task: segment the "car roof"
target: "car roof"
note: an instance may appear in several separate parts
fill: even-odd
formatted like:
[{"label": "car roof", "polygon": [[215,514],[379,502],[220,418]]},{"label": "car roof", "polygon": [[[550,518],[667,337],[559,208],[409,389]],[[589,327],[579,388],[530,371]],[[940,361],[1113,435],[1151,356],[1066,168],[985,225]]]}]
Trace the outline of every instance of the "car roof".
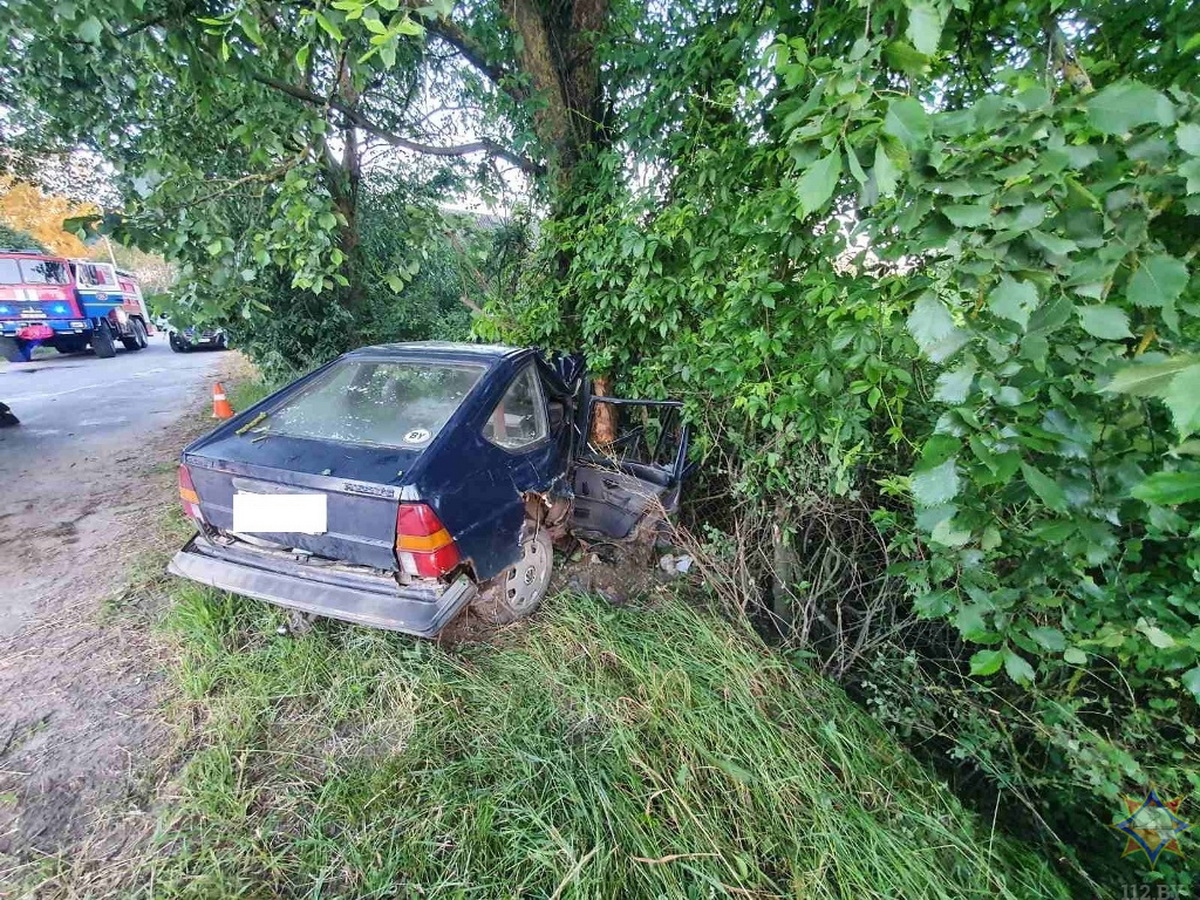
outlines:
[{"label": "car roof", "polygon": [[501,360],[516,359],[536,352],[531,348],[522,348],[496,344],[481,344],[462,342],[430,341],[415,341],[367,346],[348,352],[345,358],[366,357],[386,357],[469,362],[491,365]]}]

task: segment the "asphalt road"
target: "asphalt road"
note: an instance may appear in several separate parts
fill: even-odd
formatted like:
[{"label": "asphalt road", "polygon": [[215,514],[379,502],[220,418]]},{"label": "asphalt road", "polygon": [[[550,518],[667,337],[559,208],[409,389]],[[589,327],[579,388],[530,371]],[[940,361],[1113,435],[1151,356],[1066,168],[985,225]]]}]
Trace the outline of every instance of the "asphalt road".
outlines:
[{"label": "asphalt road", "polygon": [[[159,708],[162,665],[142,616],[151,608],[123,604],[135,563],[169,551],[161,531],[167,511],[178,504],[173,466],[183,445],[212,423],[203,415],[213,382],[237,364],[237,354],[214,352],[172,354],[164,337],[153,337],[149,348],[103,360],[90,355],[49,357],[22,364],[0,364],[0,399],[11,405],[22,424],[0,430],[0,872],[13,852],[57,853],[60,847],[92,841],[95,817],[104,809],[132,829],[150,818],[137,799],[147,777],[138,764],[170,744]],[[100,857],[116,852],[129,834],[122,825]]]},{"label": "asphalt road", "polygon": [[118,575],[117,554],[137,547],[137,540],[121,542],[122,518],[135,520],[150,498],[149,474],[176,460],[182,444],[178,423],[201,408],[228,353],[210,350],[178,355],[169,349],[165,337],[155,336],[148,347],[138,352],[119,351],[113,359],[98,359],[89,354],[50,357],[27,363],[0,363],[0,398],[11,407],[21,424],[0,429],[0,642],[40,615],[63,590],[95,589]]},{"label": "asphalt road", "polygon": [[223,354],[218,351],[198,351],[187,354],[172,353],[163,335],[151,338],[149,347],[135,353],[119,349],[115,357],[103,361],[89,354],[50,357],[27,363],[0,363],[0,400],[8,404],[21,422],[19,427],[0,429],[0,484],[35,460],[62,450],[85,449],[94,442],[126,434],[134,447],[138,436],[178,417],[194,396],[196,387],[210,377]]}]

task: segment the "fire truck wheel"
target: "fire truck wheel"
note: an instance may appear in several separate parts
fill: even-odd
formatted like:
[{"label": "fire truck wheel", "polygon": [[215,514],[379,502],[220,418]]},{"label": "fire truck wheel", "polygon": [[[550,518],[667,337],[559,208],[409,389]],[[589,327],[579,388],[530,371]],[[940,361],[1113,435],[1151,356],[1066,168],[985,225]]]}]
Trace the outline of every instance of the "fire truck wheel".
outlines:
[{"label": "fire truck wheel", "polygon": [[140,319],[130,319],[130,335],[122,337],[121,341],[126,350],[135,351],[142,349],[147,346],[147,342],[144,327]]},{"label": "fire truck wheel", "polygon": [[8,362],[19,362],[28,361],[27,351],[22,342],[12,338],[0,338],[0,353]]},{"label": "fire truck wheel", "polygon": [[91,342],[94,353],[99,358],[111,358],[115,356],[115,344],[113,335],[107,323],[102,320],[93,332]]},{"label": "fire truck wheel", "polygon": [[71,336],[59,337],[55,339],[52,345],[60,354],[70,354],[79,353],[85,350],[87,346],[86,340],[81,336]]}]

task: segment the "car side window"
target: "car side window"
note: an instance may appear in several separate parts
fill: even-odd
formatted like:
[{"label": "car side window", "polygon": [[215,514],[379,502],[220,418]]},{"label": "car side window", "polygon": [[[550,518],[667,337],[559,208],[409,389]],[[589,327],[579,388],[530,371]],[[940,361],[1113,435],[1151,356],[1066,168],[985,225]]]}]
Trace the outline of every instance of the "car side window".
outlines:
[{"label": "car side window", "polygon": [[483,429],[485,438],[497,445],[509,450],[517,450],[539,443],[549,435],[545,406],[535,369],[531,364],[516,376],[506,392],[490,415]]}]

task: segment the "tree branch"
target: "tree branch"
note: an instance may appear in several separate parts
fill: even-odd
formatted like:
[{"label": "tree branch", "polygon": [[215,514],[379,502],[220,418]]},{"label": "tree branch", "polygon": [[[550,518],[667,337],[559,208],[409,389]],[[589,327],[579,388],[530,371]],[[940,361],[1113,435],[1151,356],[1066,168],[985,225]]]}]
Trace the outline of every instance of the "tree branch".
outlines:
[{"label": "tree branch", "polygon": [[530,175],[542,175],[545,170],[541,164],[515,153],[487,138],[455,146],[434,146],[420,143],[401,136],[375,125],[358,111],[335,99],[328,99],[305,89],[252,72],[251,78],[258,83],[320,108],[331,108],[342,114],[353,125],[393,146],[428,155],[444,157],[459,157],[481,152],[508,162]]},{"label": "tree branch", "polygon": [[470,64],[484,75],[515,101],[521,102],[529,98],[529,92],[525,87],[513,81],[511,74],[502,66],[488,60],[483,49],[474,38],[457,24],[445,17],[440,17],[425,24],[426,30],[454,48]]}]

